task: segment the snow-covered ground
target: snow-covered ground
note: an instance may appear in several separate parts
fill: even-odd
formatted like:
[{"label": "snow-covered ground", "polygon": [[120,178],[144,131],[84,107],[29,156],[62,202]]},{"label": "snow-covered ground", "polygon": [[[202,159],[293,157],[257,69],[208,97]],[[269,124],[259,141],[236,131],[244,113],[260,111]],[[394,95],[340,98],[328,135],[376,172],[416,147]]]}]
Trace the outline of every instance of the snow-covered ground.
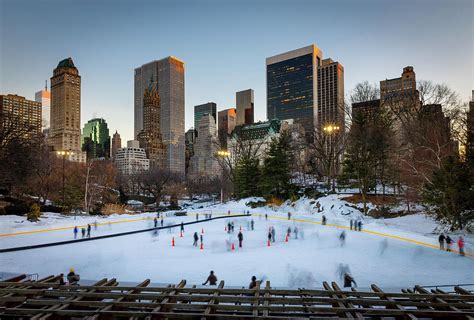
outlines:
[{"label": "snow-covered ground", "polygon": [[[201,209],[187,209],[188,217],[173,217],[170,212],[164,219],[165,225],[195,220],[198,213],[201,219],[204,214],[240,214],[250,210],[251,217],[225,219],[186,226],[183,239],[179,235],[179,228],[169,231],[164,229],[156,236],[148,232],[126,236],[39,249],[0,254],[0,272],[15,272],[38,273],[42,276],[67,272],[73,266],[83,279],[116,278],[122,281],[140,281],[148,277],[155,283],[176,283],[185,278],[189,284],[199,284],[205,280],[210,270],[214,270],[219,280],[224,279],[227,286],[247,286],[252,275],[270,280],[274,287],[321,287],[322,281],[340,281],[337,273],[341,265],[347,265],[360,287],[365,288],[374,282],[386,289],[396,290],[420,285],[474,283],[474,257],[464,257],[415,243],[410,240],[437,246],[436,222],[420,214],[390,219],[373,219],[361,216],[360,212],[335,194],[317,200],[324,211],[318,214],[315,200],[301,199],[292,204],[286,203],[275,209],[266,207],[252,209],[246,206],[248,199]],[[22,217],[12,216],[0,216],[0,248],[4,248],[73,239],[73,226],[97,222],[97,230],[92,227],[92,236],[153,227],[153,213],[137,215],[115,215],[104,218],[90,217],[66,217],[55,214],[47,214],[38,223],[30,223]],[[346,230],[346,244],[342,247],[338,237],[344,229],[337,226],[348,226],[349,219],[363,219],[363,229],[378,234]],[[192,246],[192,235],[195,231],[201,234],[203,228],[204,250]],[[276,242],[267,247],[268,227],[276,228]],[[292,232],[289,242],[285,242],[285,234],[288,227],[299,229],[298,240]],[[227,221],[234,221],[236,231],[229,235],[224,229]],[[237,233],[242,226],[244,238],[244,248],[238,248]],[[472,254],[473,241],[471,237],[466,238],[467,253]],[[328,218],[328,226],[320,225],[322,213]],[[248,230],[251,219],[255,221],[255,230]],[[227,250],[230,243],[235,243],[235,252]],[[409,239],[403,240],[379,235],[382,234]],[[59,229],[46,232],[33,232],[47,229]],[[288,211],[294,220],[287,220]],[[171,246],[173,236],[176,246]],[[19,233],[13,236],[4,236],[12,233]],[[265,213],[270,217],[265,220]]]}]

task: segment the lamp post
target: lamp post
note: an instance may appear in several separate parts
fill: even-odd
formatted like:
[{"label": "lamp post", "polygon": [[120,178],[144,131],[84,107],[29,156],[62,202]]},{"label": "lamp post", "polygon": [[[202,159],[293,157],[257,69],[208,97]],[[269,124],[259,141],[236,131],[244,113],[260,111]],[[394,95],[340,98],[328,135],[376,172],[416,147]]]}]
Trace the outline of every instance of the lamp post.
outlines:
[{"label": "lamp post", "polygon": [[[219,150],[217,153],[218,156],[224,158],[230,156],[230,152],[226,150]],[[221,179],[221,205],[223,202],[223,198],[224,198],[223,194],[224,182],[224,167],[223,169]]]},{"label": "lamp post", "polygon": [[57,155],[60,156],[62,156],[62,201],[64,206],[65,200],[65,160],[66,156],[72,155],[74,153],[70,151],[57,151]]},{"label": "lamp post", "polygon": [[332,182],[332,188],[334,192],[335,190],[335,157],[334,146],[334,142],[333,140],[335,135],[337,135],[340,129],[341,128],[337,125],[330,124],[323,126],[323,131],[329,136],[330,142],[330,162],[329,175],[331,176]]}]

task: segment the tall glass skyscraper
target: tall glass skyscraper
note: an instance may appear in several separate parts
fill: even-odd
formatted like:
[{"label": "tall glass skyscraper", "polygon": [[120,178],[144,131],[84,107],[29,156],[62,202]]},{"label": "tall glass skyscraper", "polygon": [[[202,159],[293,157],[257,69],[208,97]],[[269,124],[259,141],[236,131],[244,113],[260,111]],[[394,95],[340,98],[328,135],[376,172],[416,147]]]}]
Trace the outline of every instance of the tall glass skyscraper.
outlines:
[{"label": "tall glass skyscraper", "polygon": [[96,118],[90,120],[84,125],[81,142],[82,146],[82,151],[85,151],[88,159],[97,158],[110,158],[110,138],[108,126],[105,120],[101,118]]},{"label": "tall glass skyscraper", "polygon": [[208,114],[212,116],[214,120],[214,123],[217,123],[217,119],[216,115],[217,111],[217,107],[216,103],[212,102],[208,102],[208,103],[197,105],[194,108],[194,130],[198,130],[199,123],[201,118],[204,114]]},{"label": "tall glass skyscraper", "polygon": [[184,179],[185,169],[185,103],[184,62],[171,56],[163,59],[145,64],[135,69],[134,82],[134,134],[136,139],[138,134],[143,128],[143,101],[145,89],[148,87],[151,80],[157,81],[157,87],[160,98],[160,129],[166,150],[165,166],[171,171],[180,174]]},{"label": "tall glass skyscraper", "polygon": [[274,56],[266,59],[267,79],[267,116],[270,120],[275,119],[284,120],[289,119],[293,119],[301,124],[305,130],[308,140],[312,139],[314,132],[314,127],[317,116],[318,100],[317,80],[318,76],[317,68],[321,65],[322,55],[322,51],[314,45],[311,45],[306,47]]}]

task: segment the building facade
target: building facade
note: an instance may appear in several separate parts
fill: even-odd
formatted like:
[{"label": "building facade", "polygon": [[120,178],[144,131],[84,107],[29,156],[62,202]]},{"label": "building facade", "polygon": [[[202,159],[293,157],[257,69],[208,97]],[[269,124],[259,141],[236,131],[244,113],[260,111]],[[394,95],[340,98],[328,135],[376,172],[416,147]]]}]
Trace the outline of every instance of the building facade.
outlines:
[{"label": "building facade", "polygon": [[190,159],[190,165],[189,174],[191,178],[219,176],[220,171],[216,156],[218,150],[217,143],[216,125],[213,117],[209,114],[204,114],[201,118],[198,129],[199,133],[193,146],[194,152],[193,156]]},{"label": "building facade", "polygon": [[112,158],[115,159],[117,150],[121,148],[122,148],[121,139],[120,135],[117,131],[114,133],[112,138],[111,153]]},{"label": "building facade", "polygon": [[325,127],[331,125],[336,125],[344,129],[345,119],[344,90],[344,67],[340,63],[328,58],[323,60],[320,67],[318,67],[318,106],[315,121],[316,130],[321,130]]},{"label": "building facade", "polygon": [[254,123],[254,92],[251,88],[246,90],[240,91],[236,93],[236,112],[237,114],[236,125],[249,125]]},{"label": "building facade", "polygon": [[148,88],[145,89],[143,107],[143,128],[138,135],[138,140],[140,143],[140,147],[145,149],[147,156],[150,161],[150,166],[154,168],[158,168],[162,169],[165,168],[165,164],[166,148],[163,142],[161,131],[160,95],[157,89],[157,83],[151,79]]},{"label": "building facade", "polygon": [[292,119],[301,124],[305,130],[305,134],[308,140],[313,141],[315,121],[317,121],[318,101],[318,68],[321,64],[323,53],[316,45],[311,45],[306,47],[273,56],[266,59],[267,99],[267,118],[270,120],[274,119],[283,120]]},{"label": "building facade", "polygon": [[150,163],[146,156],[145,150],[139,146],[139,142],[135,140],[127,141],[127,147],[118,149],[116,154],[115,161],[116,166],[119,172],[123,175],[127,176],[140,173],[149,170],[150,166]]},{"label": "building facade", "polygon": [[157,82],[157,90],[160,96],[160,129],[164,144],[166,148],[165,165],[167,169],[181,175],[184,179],[185,167],[185,101],[184,62],[174,57],[168,57],[163,59],[145,64],[135,69],[134,82],[134,134],[136,139],[144,126],[143,101],[145,90],[149,85],[152,78]]},{"label": "building facade", "polygon": [[194,154],[194,144],[196,141],[196,129],[192,128],[185,132],[184,138],[186,147],[185,162],[185,168],[186,176],[188,176],[189,172],[189,166],[191,158]]},{"label": "building facade", "polygon": [[[194,128],[197,129],[201,118],[204,114],[208,114],[212,116],[216,122],[217,118],[217,114],[216,113],[217,107],[216,103],[212,102],[208,102],[208,103],[197,105],[194,108]],[[199,135],[199,132],[197,132],[197,135]]]},{"label": "building facade", "polygon": [[68,156],[68,160],[84,162],[86,159],[85,153],[81,151],[81,130],[80,123],[81,101],[81,77],[71,58],[67,58],[59,62],[58,66],[54,70],[51,80],[51,94],[50,127],[49,142],[54,151],[71,151],[72,153]]},{"label": "building facade", "polygon": [[84,125],[81,142],[82,147],[82,151],[86,152],[87,159],[94,159],[98,158],[105,159],[110,159],[110,138],[108,126],[105,120],[101,118],[95,118],[90,120]]},{"label": "building facade", "polygon": [[230,108],[218,112],[218,137],[221,149],[227,149],[228,140],[230,136],[236,125],[236,108]]},{"label": "building facade", "polygon": [[48,91],[47,85],[46,83],[44,90],[39,91],[35,93],[35,100],[36,102],[40,102],[42,106],[41,110],[42,114],[42,127],[43,133],[48,134],[49,134],[50,120],[50,111],[51,99],[51,95],[50,91]]},{"label": "building facade", "polygon": [[15,137],[29,139],[41,139],[41,133],[42,122],[41,113],[41,103],[39,102],[29,100],[24,97],[11,94],[6,95],[0,95],[0,126],[2,127],[2,131],[7,133],[3,139],[9,139]]}]

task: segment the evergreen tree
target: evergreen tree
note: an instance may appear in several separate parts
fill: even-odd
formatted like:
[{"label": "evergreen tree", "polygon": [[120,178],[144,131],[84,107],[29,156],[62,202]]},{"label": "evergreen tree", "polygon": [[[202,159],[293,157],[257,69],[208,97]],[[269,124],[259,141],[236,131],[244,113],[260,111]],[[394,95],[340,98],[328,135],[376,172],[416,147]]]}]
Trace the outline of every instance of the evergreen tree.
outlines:
[{"label": "evergreen tree", "polygon": [[34,203],[35,204],[31,205],[30,210],[27,215],[27,219],[32,222],[34,222],[38,221],[41,215],[40,208],[38,204]]},{"label": "evergreen tree", "polygon": [[245,157],[238,160],[235,167],[234,172],[234,185],[235,193],[238,198],[243,198],[253,196],[260,196],[259,184],[260,180],[260,173],[259,160]]},{"label": "evergreen tree", "polygon": [[291,182],[290,165],[292,156],[290,150],[290,137],[289,132],[283,131],[278,138],[273,138],[270,144],[268,152],[264,160],[262,171],[261,184],[261,188],[263,195],[267,198],[271,196],[283,199],[288,199],[293,189]]},{"label": "evergreen tree", "polygon": [[462,229],[469,223],[473,221],[474,217],[474,197],[473,178],[469,173],[468,167],[466,163],[461,162],[453,157],[449,157],[440,169],[434,172],[430,183],[425,184],[423,192],[423,198],[426,203],[433,206],[434,210],[434,215],[437,220],[450,225],[453,230]]}]

